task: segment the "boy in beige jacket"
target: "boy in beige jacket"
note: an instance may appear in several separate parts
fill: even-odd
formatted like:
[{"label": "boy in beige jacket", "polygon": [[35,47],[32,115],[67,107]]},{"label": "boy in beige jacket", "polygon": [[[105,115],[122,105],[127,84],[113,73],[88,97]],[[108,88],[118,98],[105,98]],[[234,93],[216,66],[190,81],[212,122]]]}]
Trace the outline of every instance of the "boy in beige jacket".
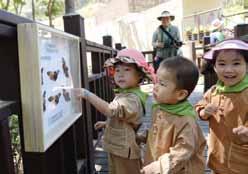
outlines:
[{"label": "boy in beige jacket", "polygon": [[203,155],[205,144],[205,140],[201,130],[196,121],[196,113],[187,99],[195,87],[197,83],[199,75],[197,67],[188,59],[181,57],[173,57],[162,61],[157,72],[157,81],[154,86],[153,95],[156,102],[153,106],[152,119],[152,125],[149,131],[147,141],[147,148],[145,153],[144,166],[141,172],[144,174],[203,174],[204,172],[205,161]]}]

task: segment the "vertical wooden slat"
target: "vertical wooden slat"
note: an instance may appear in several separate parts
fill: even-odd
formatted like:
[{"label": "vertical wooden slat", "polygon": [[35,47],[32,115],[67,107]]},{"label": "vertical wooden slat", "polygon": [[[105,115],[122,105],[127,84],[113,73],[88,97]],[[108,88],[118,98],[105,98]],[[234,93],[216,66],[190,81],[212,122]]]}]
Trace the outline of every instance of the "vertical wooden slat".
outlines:
[{"label": "vertical wooden slat", "polygon": [[92,60],[92,73],[95,74],[102,72],[101,71],[101,64],[100,53],[96,52],[92,52],[91,54]]},{"label": "vertical wooden slat", "polygon": [[[92,117],[91,115],[92,121],[92,126],[96,123],[97,119],[97,116],[98,112],[95,107],[91,105],[91,111]],[[95,93],[96,95],[96,80],[92,81],[91,81],[89,85],[90,85],[91,92]],[[92,130],[93,134],[93,138],[96,139],[97,137],[97,133],[93,128]]]},{"label": "vertical wooden slat", "polygon": [[236,37],[240,37],[246,35],[248,35],[248,24],[240,24],[234,27],[234,36]]},{"label": "vertical wooden slat", "polygon": [[[217,80],[217,76],[214,70],[212,63],[208,62],[210,61],[202,60],[202,70],[205,69],[205,70],[201,72],[204,74],[204,92],[206,92],[212,85],[216,84]],[[208,48],[204,47],[210,43],[210,40],[206,37],[205,36],[203,42],[203,46],[204,50],[202,51],[207,52],[209,49],[210,48],[206,49]]]},{"label": "vertical wooden slat", "polygon": [[112,47],[112,39],[113,41],[112,36],[108,35],[104,36],[103,37],[103,45],[107,46]]},{"label": "vertical wooden slat", "polygon": [[[88,74],[87,60],[86,51],[86,44],[85,33],[84,20],[80,15],[76,14],[77,15],[71,15],[65,16],[63,17],[64,21],[64,28],[66,32],[73,34],[80,37],[81,39],[81,45],[80,49],[81,53],[80,52],[81,62],[81,68],[82,86],[86,88],[87,89],[89,89]],[[86,111],[84,116],[86,120],[86,133],[87,137],[79,144],[78,143],[78,147],[82,146],[82,147],[86,148],[87,156],[87,174],[91,174],[94,173],[94,158],[93,139],[92,124],[90,104],[87,101],[86,106]],[[83,127],[78,127],[77,126],[76,131],[83,131]]]},{"label": "vertical wooden slat", "polygon": [[[109,101],[111,100],[113,95],[110,83],[110,81],[109,77],[106,76],[105,78],[104,76],[103,83],[104,88],[105,86],[104,90],[104,94],[105,100]],[[103,45],[111,47],[113,47],[113,40],[112,36],[103,36]],[[113,57],[114,57],[113,52],[112,51],[110,55],[108,55],[104,54],[103,57],[104,63],[108,58]],[[116,43],[115,46],[116,49],[121,50],[122,47],[120,43]]]},{"label": "vertical wooden slat", "polygon": [[0,111],[0,118],[4,116],[6,117],[4,119],[0,119],[0,169],[1,173],[8,174],[14,174],[14,167],[12,151],[11,146],[11,140],[10,136],[9,127],[8,117],[7,116],[11,113],[8,111]]},{"label": "vertical wooden slat", "polygon": [[63,156],[62,157],[62,161],[64,161],[64,174],[71,173],[77,173],[77,157],[76,152],[77,154],[76,147],[76,132],[75,132],[76,127],[77,126],[73,125],[63,134],[63,139],[60,140],[64,141],[61,143],[63,147],[62,148],[61,147]]}]

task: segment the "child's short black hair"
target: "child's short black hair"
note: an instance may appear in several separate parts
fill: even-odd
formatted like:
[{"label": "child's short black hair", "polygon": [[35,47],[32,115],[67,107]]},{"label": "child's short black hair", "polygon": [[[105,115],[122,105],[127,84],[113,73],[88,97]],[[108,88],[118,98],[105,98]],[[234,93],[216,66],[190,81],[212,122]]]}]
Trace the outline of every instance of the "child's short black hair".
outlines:
[{"label": "child's short black hair", "polygon": [[198,81],[199,76],[199,72],[198,69],[194,63],[188,59],[181,56],[174,56],[176,57],[171,57],[166,59],[162,61],[159,67],[160,68],[165,68],[170,72],[171,72],[174,77],[177,88],[178,89],[184,89],[188,91],[188,96],[191,94],[195,87]]}]

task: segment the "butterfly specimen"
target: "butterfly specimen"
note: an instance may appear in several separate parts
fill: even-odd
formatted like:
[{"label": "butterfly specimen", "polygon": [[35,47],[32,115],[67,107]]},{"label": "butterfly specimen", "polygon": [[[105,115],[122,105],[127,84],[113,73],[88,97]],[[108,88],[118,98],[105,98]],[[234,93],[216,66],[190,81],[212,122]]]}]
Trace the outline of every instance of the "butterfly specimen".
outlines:
[{"label": "butterfly specimen", "polygon": [[55,71],[48,71],[47,74],[51,80],[56,81],[58,77],[59,71],[59,70]]},{"label": "butterfly specimen", "polygon": [[68,66],[67,66],[64,58],[62,56],[62,65],[63,71],[66,77],[68,78],[69,76],[69,70]]}]

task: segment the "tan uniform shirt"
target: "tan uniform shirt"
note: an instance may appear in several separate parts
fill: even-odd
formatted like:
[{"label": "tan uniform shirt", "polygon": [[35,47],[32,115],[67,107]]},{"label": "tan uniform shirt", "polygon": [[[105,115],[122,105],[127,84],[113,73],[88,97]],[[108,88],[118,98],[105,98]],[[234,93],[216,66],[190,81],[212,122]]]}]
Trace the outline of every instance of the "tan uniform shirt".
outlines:
[{"label": "tan uniform shirt", "polygon": [[141,118],[143,115],[143,108],[139,97],[132,93],[121,93],[117,94],[113,101],[110,103],[109,107],[112,112],[112,116],[107,120],[107,125],[104,134],[104,150],[115,155],[125,158],[136,159],[140,158],[140,149],[135,140],[135,130],[141,123]]},{"label": "tan uniform shirt", "polygon": [[147,148],[145,156],[145,160],[144,164],[146,165],[152,162],[159,163],[159,168],[154,169],[154,173],[167,174],[203,174],[204,170],[205,162],[203,153],[204,149],[206,143],[204,137],[200,128],[194,119],[194,118],[187,116],[179,116],[171,114],[161,110],[158,107],[153,113],[153,120],[151,129],[149,131],[147,143]]},{"label": "tan uniform shirt", "polygon": [[241,125],[248,126],[248,88],[239,93],[230,93],[216,94],[215,91],[216,87],[214,86],[208,90],[204,96],[204,99],[199,102],[196,106],[196,109],[198,113],[209,103],[210,103],[218,107],[218,110],[216,114],[209,118],[208,118],[210,130],[209,145],[209,157],[208,166],[212,169],[217,173],[232,174],[248,174],[248,144],[241,141],[237,135],[233,134],[232,129]]}]

